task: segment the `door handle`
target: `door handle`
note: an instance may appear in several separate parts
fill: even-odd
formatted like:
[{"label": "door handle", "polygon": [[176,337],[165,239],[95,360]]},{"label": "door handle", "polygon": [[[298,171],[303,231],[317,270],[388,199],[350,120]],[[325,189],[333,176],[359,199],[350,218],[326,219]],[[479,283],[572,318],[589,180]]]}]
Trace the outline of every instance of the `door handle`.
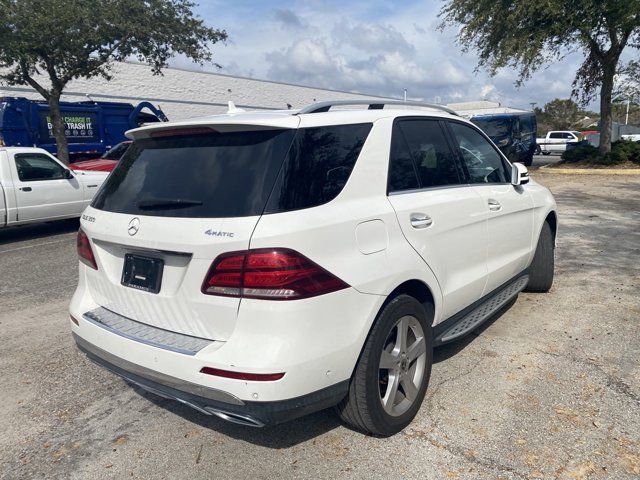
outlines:
[{"label": "door handle", "polygon": [[494,199],[488,199],[488,203],[490,211],[494,211],[496,212],[501,210],[502,208],[501,203]]},{"label": "door handle", "polygon": [[421,213],[413,213],[410,215],[410,219],[412,227],[417,229],[421,229],[429,227],[433,224],[432,218],[425,214]]},{"label": "door handle", "polygon": [[21,187],[20,190],[25,192],[29,192],[32,191],[32,187]]}]

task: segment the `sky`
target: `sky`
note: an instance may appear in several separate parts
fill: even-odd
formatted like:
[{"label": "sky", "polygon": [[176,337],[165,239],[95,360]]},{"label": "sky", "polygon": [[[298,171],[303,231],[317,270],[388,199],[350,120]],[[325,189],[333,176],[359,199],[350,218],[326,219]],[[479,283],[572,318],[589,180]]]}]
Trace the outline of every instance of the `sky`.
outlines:
[{"label": "sky", "polygon": [[[222,73],[325,88],[401,98],[406,87],[409,99],[441,103],[480,100],[497,101],[506,106],[527,107],[534,101],[539,106],[555,98],[569,98],[574,74],[582,59],[579,54],[572,54],[536,74],[519,89],[514,86],[518,74],[512,70],[503,70],[492,78],[484,71],[476,71],[477,58],[473,52],[464,53],[456,41],[456,27],[438,31],[438,13],[444,2],[436,0],[392,2],[380,0],[357,1],[321,0],[300,1],[284,0],[247,1],[201,0],[195,11],[210,26],[227,30],[229,38],[226,44],[219,43],[213,46],[214,61],[221,66],[205,65],[204,69]],[[171,65],[191,69],[201,68],[177,57]]]}]

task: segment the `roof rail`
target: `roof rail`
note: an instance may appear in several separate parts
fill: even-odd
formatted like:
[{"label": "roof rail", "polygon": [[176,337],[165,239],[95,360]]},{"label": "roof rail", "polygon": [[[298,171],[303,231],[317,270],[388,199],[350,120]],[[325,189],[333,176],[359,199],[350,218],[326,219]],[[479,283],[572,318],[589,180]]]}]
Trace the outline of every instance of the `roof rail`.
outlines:
[{"label": "roof rail", "polygon": [[369,110],[376,110],[383,109],[385,105],[417,106],[439,110],[459,117],[458,113],[451,109],[442,105],[414,101],[392,100],[370,99],[363,99],[361,100],[346,100],[326,101],[314,103],[304,107],[297,112],[297,114],[303,114],[327,112],[334,106],[361,105],[367,105]]}]

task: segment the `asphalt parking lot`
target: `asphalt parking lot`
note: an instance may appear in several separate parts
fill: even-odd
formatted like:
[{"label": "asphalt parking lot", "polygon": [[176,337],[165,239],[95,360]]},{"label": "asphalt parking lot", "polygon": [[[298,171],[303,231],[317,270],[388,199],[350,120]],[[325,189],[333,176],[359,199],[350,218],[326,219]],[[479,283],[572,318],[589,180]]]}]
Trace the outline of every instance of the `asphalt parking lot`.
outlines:
[{"label": "asphalt parking lot", "polygon": [[414,423],[403,432],[389,439],[369,438],[343,427],[329,410],[284,425],[260,430],[231,425],[138,390],[90,363],[76,350],[69,333],[66,309],[76,283],[75,222],[22,228],[0,232],[0,398],[0,478],[334,478],[509,479],[542,478],[579,479],[640,479],[640,176],[560,175],[537,171],[532,175],[553,190],[559,205],[560,223],[555,284],[549,294],[521,294],[515,304],[469,338],[437,349],[428,395]]},{"label": "asphalt parking lot", "polygon": [[556,154],[549,155],[534,155],[533,160],[532,167],[541,167],[547,165],[553,164],[558,162],[561,160],[561,156]]}]

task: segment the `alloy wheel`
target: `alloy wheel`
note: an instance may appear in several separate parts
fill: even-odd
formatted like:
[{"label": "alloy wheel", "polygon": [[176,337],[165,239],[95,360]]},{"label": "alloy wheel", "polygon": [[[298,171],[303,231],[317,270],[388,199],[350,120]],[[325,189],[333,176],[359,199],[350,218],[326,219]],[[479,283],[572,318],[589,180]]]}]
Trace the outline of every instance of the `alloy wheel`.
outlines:
[{"label": "alloy wheel", "polygon": [[400,318],[390,330],[384,343],[379,366],[379,390],[380,400],[386,413],[395,417],[402,415],[413,405],[424,379],[426,360],[426,341],[423,328],[418,320],[413,316],[406,315]]}]

